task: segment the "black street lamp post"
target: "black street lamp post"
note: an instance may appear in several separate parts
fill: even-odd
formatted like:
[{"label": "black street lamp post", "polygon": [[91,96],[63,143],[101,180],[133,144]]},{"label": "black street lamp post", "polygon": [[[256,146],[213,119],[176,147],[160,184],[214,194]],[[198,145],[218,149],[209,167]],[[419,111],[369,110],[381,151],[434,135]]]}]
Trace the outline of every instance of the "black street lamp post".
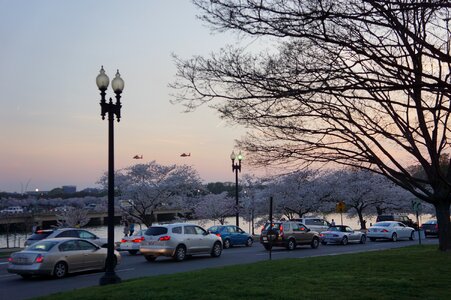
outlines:
[{"label": "black street lamp post", "polygon": [[121,282],[121,279],[117,276],[115,272],[116,258],[114,254],[114,116],[116,115],[118,123],[120,120],[121,101],[120,103],[121,94],[124,88],[124,82],[120,76],[119,71],[117,71],[116,75],[111,84],[113,90],[116,95],[116,102],[114,105],[110,97],[108,104],[105,99],[106,93],[109,83],[109,79],[102,66],[99,74],[96,79],[96,83],[101,93],[101,103],[100,101],[102,119],[104,120],[106,115],[108,115],[109,130],[108,141],[108,237],[106,267],[105,274],[100,279],[100,285],[112,284]]},{"label": "black street lamp post", "polygon": [[[243,156],[240,151],[238,155],[235,155],[234,151],[233,150],[230,157],[232,161],[232,172],[235,172],[236,182],[236,186],[235,197],[236,201],[235,205],[236,217],[236,226],[239,227],[239,207],[238,188],[238,172],[241,172],[241,161],[243,158]],[[237,159],[239,163],[235,163],[235,159]]]}]

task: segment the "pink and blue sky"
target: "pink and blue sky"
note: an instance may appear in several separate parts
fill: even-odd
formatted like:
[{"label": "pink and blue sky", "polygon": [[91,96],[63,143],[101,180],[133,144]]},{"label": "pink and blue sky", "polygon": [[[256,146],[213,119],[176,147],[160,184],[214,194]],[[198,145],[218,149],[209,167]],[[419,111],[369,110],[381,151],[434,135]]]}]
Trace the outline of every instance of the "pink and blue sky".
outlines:
[{"label": "pink and blue sky", "polygon": [[[182,106],[169,104],[173,91],[167,86],[175,79],[175,67],[171,56],[172,52],[186,59],[194,55],[206,55],[233,41],[235,37],[223,34],[213,34],[196,17],[197,10],[189,0],[156,0],[150,1],[84,0],[70,1],[48,0],[35,1],[23,0],[0,0],[0,88],[0,136],[2,141],[0,149],[0,191],[20,192],[28,182],[27,190],[47,190],[64,185],[76,185],[78,190],[94,186],[107,167],[107,121],[101,121],[99,101],[101,97],[94,81],[102,64],[111,80],[118,67],[125,82],[121,123],[115,123],[115,168],[123,168],[139,162],[154,160],[162,164],[188,164],[195,168],[205,182],[234,180],[229,157],[236,139],[244,135],[244,129],[221,122],[214,110],[204,107],[193,113],[185,114]],[[139,161],[132,159],[137,153],[145,158]],[[191,157],[179,157],[182,152],[191,153]],[[114,96],[110,88],[107,96]],[[243,174],[247,171],[243,165]]]}]

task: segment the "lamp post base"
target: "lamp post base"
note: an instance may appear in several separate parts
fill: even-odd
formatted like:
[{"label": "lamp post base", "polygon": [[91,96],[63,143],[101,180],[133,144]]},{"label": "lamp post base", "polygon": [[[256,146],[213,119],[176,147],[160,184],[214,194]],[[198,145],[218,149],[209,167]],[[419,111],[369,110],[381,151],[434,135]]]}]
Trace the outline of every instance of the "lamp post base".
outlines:
[{"label": "lamp post base", "polygon": [[105,285],[112,284],[121,283],[121,278],[117,276],[115,272],[106,272],[100,279],[99,284],[101,285]]}]

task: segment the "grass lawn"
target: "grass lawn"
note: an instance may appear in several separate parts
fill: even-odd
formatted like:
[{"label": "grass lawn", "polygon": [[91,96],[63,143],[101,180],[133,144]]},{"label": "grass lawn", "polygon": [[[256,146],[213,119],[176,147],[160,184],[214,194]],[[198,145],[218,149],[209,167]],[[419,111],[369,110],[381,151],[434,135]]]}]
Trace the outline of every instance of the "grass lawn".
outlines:
[{"label": "grass lawn", "polygon": [[441,253],[435,246],[415,246],[383,251],[320,257],[266,261],[252,264],[218,268],[178,274],[149,277],[125,281],[118,285],[97,286],[40,298],[53,300],[62,299],[73,300],[84,299],[134,299],[257,299],[333,299],[451,299],[451,253]]}]

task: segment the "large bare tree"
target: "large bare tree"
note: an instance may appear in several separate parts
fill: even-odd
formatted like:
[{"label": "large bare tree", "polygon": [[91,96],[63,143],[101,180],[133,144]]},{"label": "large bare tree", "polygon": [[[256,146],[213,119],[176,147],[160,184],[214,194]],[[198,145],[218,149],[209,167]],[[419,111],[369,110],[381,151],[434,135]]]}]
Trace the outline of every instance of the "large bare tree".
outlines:
[{"label": "large bare tree", "polygon": [[[256,0],[194,0],[200,11],[202,20],[218,31],[232,30],[268,43],[268,49],[257,52],[254,47],[228,46],[208,57],[195,57],[187,60],[176,58],[177,78],[173,85],[177,90],[175,100],[183,103],[191,110],[205,102],[218,109],[224,119],[247,126],[249,133],[238,143],[252,154],[253,161],[263,164],[331,162],[368,169],[384,175],[419,198],[434,205],[440,228],[439,250],[451,250],[450,212],[451,168],[440,168],[440,157],[450,151],[448,126],[451,108],[450,62],[450,2],[437,0],[422,1],[416,0],[313,0],[309,1],[281,0],[264,1]],[[410,165],[420,166],[425,176],[419,177],[412,173]]]}]

